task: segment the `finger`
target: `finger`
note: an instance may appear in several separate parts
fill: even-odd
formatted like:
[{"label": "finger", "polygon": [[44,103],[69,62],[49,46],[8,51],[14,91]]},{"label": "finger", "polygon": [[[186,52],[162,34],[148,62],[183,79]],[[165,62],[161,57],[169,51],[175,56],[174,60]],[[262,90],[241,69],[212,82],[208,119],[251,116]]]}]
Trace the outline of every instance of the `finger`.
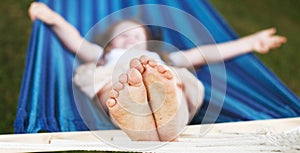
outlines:
[{"label": "finger", "polygon": [[281,38],[279,38],[282,43],[286,43],[287,42],[287,38],[282,36],[278,36]]},{"label": "finger", "polygon": [[272,42],[282,44],[287,42],[287,39],[285,37],[279,36],[276,36],[272,37]]},{"label": "finger", "polygon": [[277,31],[276,28],[271,28],[267,29],[267,32],[269,36],[274,35],[276,32]]},{"label": "finger", "polygon": [[286,42],[286,41],[285,37],[277,36],[273,36],[269,42],[265,44],[269,49],[276,48],[280,47],[282,44]]}]

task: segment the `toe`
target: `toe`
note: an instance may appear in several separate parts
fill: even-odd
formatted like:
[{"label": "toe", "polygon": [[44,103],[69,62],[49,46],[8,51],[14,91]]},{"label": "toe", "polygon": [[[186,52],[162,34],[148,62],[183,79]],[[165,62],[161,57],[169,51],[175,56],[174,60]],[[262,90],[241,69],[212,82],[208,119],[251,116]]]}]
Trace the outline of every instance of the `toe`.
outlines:
[{"label": "toe", "polygon": [[119,96],[119,92],[115,90],[112,90],[110,93],[110,98],[117,98]]},{"label": "toe", "polygon": [[171,71],[164,66],[162,65],[157,65],[156,68],[158,72],[162,74],[162,76],[166,78],[167,79],[172,79],[173,77],[173,75]]},{"label": "toe", "polygon": [[147,65],[149,61],[149,57],[148,57],[144,55],[143,54],[140,58],[140,62],[145,65],[146,63]]},{"label": "toe", "polygon": [[168,79],[172,79],[173,77],[173,75],[171,71],[169,70],[164,70],[166,71],[162,72],[164,77]]},{"label": "toe", "polygon": [[117,83],[114,83],[112,88],[117,91],[119,91],[123,89],[124,88],[124,84],[120,82],[115,82]]},{"label": "toe", "polygon": [[125,83],[129,82],[128,81],[128,77],[127,74],[124,73],[120,75],[119,78],[119,82],[124,84]]},{"label": "toe", "polygon": [[128,81],[129,85],[134,86],[140,86],[142,82],[143,82],[141,73],[136,69],[134,68],[129,70],[127,76],[128,74]]},{"label": "toe", "polygon": [[130,63],[130,68],[135,68],[141,73],[145,72],[144,71],[144,67],[139,59],[135,58],[131,60]]},{"label": "toe", "polygon": [[163,73],[167,71],[164,66],[160,65],[157,67],[158,72]]},{"label": "toe", "polygon": [[157,61],[156,61],[152,59],[150,59],[148,63],[151,67],[154,67],[158,65]]},{"label": "toe", "polygon": [[116,99],[108,99],[106,103],[107,107],[109,108],[113,107],[118,103],[114,100]]}]

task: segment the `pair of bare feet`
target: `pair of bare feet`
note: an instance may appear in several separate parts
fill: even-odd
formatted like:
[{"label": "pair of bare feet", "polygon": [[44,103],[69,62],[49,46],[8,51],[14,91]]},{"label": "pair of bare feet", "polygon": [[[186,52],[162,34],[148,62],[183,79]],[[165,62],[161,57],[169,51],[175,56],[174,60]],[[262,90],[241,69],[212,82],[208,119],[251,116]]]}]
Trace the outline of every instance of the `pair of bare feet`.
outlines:
[{"label": "pair of bare feet", "polygon": [[187,123],[187,111],[180,108],[181,104],[185,102],[181,97],[182,93],[179,81],[176,76],[172,71],[154,60],[150,59],[146,56],[141,56],[140,58],[131,60],[128,72],[120,75],[118,82],[114,83],[112,93],[106,104],[109,110],[110,115],[112,118],[119,126],[132,140],[139,141],[170,141],[175,140],[180,132],[185,126]]}]

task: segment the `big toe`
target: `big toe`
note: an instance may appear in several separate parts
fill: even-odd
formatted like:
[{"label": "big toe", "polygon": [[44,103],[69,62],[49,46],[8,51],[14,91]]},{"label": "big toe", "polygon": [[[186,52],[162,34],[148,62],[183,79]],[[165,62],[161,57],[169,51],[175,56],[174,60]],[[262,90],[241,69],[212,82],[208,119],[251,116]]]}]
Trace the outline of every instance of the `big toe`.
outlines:
[{"label": "big toe", "polygon": [[134,68],[133,68],[129,70],[127,74],[128,76],[128,81],[129,85],[134,86],[141,86],[143,82],[142,76],[139,70],[138,70]]},{"label": "big toe", "polygon": [[144,69],[144,67],[140,60],[136,58],[135,58],[131,60],[130,63],[130,68],[135,68],[136,69],[141,73],[143,73]]}]

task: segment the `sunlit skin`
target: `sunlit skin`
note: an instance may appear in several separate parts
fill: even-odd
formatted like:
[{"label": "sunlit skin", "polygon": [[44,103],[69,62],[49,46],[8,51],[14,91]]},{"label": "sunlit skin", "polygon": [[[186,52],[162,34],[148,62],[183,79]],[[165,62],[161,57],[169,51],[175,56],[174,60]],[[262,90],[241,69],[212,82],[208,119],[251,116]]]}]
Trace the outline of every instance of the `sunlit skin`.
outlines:
[{"label": "sunlit skin", "polygon": [[[141,26],[131,22],[124,22],[117,26],[113,33],[114,33],[115,37],[111,40],[110,44],[112,48],[118,48],[129,49],[133,47],[134,46],[138,46],[136,45],[141,44],[147,41],[147,37],[146,37],[144,28],[141,27]],[[139,45],[139,49],[144,50],[146,50],[147,49],[145,45],[144,44],[141,48]],[[134,27],[124,31],[125,27]]]}]

